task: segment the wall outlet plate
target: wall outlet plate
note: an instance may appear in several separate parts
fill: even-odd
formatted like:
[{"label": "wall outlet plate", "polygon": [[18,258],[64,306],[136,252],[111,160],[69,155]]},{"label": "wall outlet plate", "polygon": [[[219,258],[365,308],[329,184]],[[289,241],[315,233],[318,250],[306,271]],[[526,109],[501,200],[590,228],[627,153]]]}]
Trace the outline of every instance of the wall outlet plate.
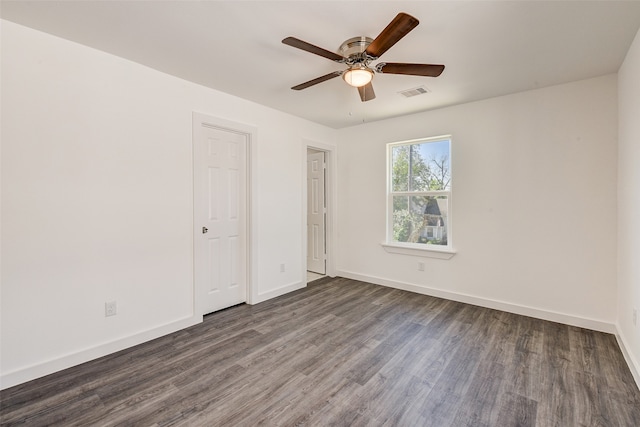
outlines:
[{"label": "wall outlet plate", "polygon": [[114,300],[110,302],[106,302],[105,305],[105,317],[114,316],[117,314],[117,304]]}]

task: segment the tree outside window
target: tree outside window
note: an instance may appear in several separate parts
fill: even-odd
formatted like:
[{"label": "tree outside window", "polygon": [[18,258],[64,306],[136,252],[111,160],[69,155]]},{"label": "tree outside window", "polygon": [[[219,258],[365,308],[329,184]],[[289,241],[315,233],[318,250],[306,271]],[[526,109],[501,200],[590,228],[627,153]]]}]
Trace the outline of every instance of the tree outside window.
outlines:
[{"label": "tree outside window", "polygon": [[441,137],[408,142],[388,144],[388,153],[390,165],[389,188],[388,195],[389,211],[388,241],[412,245],[437,245],[441,247],[450,247],[450,210],[451,190],[450,137]]}]

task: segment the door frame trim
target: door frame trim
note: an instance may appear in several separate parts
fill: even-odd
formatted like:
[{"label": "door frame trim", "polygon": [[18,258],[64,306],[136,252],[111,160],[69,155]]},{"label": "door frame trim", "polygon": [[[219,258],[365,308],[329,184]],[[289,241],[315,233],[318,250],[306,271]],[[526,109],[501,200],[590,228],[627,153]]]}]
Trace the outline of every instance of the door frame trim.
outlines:
[{"label": "door frame trim", "polygon": [[258,300],[257,295],[257,257],[255,253],[257,246],[257,206],[256,200],[257,178],[256,164],[257,154],[257,127],[194,111],[192,111],[192,159],[191,163],[192,173],[192,196],[191,205],[192,211],[191,242],[193,309],[194,315],[200,315],[195,272],[195,247],[197,230],[195,226],[196,218],[195,171],[196,163],[195,155],[196,133],[196,127],[205,126],[245,135],[247,139],[246,156],[245,163],[247,188],[246,189],[246,274],[247,281],[246,298],[249,305]]},{"label": "door frame trim", "polygon": [[336,218],[337,197],[336,184],[337,181],[336,176],[337,171],[336,164],[337,150],[335,146],[306,139],[303,139],[302,150],[301,154],[302,160],[302,181],[305,185],[302,185],[303,194],[302,201],[302,248],[304,248],[302,255],[301,264],[304,267],[302,273],[302,282],[306,287],[307,261],[307,196],[307,149],[325,152],[325,159],[326,169],[325,174],[326,210],[325,233],[326,257],[326,276],[335,277],[335,230],[337,229]]}]

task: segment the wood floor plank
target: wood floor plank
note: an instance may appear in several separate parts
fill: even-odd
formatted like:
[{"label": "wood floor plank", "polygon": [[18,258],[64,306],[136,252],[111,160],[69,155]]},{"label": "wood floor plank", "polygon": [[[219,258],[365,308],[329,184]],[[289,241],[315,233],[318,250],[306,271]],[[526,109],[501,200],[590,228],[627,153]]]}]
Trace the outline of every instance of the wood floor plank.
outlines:
[{"label": "wood floor plank", "polygon": [[537,402],[520,395],[511,393],[506,393],[501,400],[501,405],[495,426],[531,427],[538,425],[543,427],[543,423],[538,424],[536,419],[537,415]]},{"label": "wood floor plank", "polygon": [[84,426],[91,425],[200,426],[223,425],[246,426],[474,426],[640,426],[640,394],[613,335],[578,328],[342,278],[326,278],[302,289],[254,306],[241,305],[206,316],[203,323],[132,348],[0,392],[0,426]]},{"label": "wood floor plank", "polygon": [[484,364],[481,363],[472,379],[468,389],[463,398],[466,403],[457,412],[456,417],[453,422],[454,425],[461,425],[486,426],[495,425],[498,417],[500,391],[504,377],[504,365],[496,363]]}]

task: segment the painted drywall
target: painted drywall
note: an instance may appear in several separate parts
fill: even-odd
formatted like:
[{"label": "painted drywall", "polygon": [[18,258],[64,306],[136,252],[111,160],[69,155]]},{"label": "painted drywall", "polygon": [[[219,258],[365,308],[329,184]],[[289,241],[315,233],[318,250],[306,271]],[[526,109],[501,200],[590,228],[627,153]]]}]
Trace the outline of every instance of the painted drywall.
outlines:
[{"label": "painted drywall", "polygon": [[[335,131],[238,98],[199,86],[102,52],[2,20],[2,210],[1,367],[3,388],[201,321],[193,312],[193,260],[192,111],[196,111],[257,128],[252,173],[256,186],[252,190],[254,259],[254,302],[306,285],[302,279],[305,260],[302,207],[303,139],[333,145]],[[104,303],[117,300],[118,315],[105,319]]]},{"label": "painted drywall", "polygon": [[637,309],[640,317],[640,222],[640,153],[640,95],[640,31],[629,50],[624,62],[619,71],[619,139],[618,162],[618,299],[617,319],[619,332],[630,363],[635,368],[636,382],[640,383],[640,318],[633,325],[633,310]]},{"label": "painted drywall", "polygon": [[[340,183],[339,214],[338,274],[379,283],[521,313],[612,331],[616,307],[616,202],[617,80],[615,74],[601,77],[363,125],[344,130],[341,135],[338,177]],[[381,245],[385,238],[386,143],[447,134],[452,134],[453,206],[453,246],[458,253],[449,260],[417,257],[386,252]],[[425,262],[424,271],[418,271],[418,262]],[[417,97],[406,102],[418,102]]]}]

